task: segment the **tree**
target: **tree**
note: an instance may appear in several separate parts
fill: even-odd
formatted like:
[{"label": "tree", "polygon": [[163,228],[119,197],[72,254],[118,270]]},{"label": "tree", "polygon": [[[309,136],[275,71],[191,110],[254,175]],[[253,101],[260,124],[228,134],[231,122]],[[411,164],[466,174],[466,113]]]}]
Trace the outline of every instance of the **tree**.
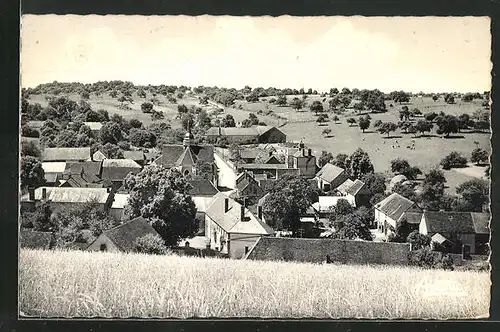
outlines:
[{"label": "tree", "polygon": [[419,196],[419,201],[421,201],[421,204],[424,209],[433,210],[439,210],[442,205],[444,194],[444,185],[446,180],[442,171],[436,169],[432,169],[427,173],[425,175],[422,187],[422,191]]},{"label": "tree", "polygon": [[336,115],[335,116],[334,115],[332,119],[336,124],[339,120],[339,117]]},{"label": "tree", "polygon": [[285,95],[280,95],[276,101],[276,105],[279,106],[285,106],[287,103],[287,99]]},{"label": "tree", "polygon": [[486,150],[479,148],[477,148],[473,150],[471,154],[471,162],[475,163],[477,165],[488,162],[489,156],[488,152]]},{"label": "tree", "polygon": [[22,141],[21,144],[21,156],[29,156],[33,157],[38,158],[42,155],[40,149],[36,143],[32,141]]},{"label": "tree", "polygon": [[35,187],[39,187],[45,183],[45,177],[44,179],[45,174],[41,164],[35,157],[29,156],[21,157],[20,174],[21,188]]},{"label": "tree", "polygon": [[356,179],[360,179],[364,175],[368,173],[373,173],[374,169],[373,165],[368,155],[365,151],[359,148],[346,160],[346,170],[350,177]]},{"label": "tree", "polygon": [[131,119],[129,122],[130,129],[131,128],[140,128],[144,125],[143,124],[140,120],[135,119]]},{"label": "tree", "polygon": [[225,118],[222,119],[221,127],[235,127],[236,125],[234,118],[231,114],[227,114]]},{"label": "tree", "polygon": [[329,133],[330,134],[332,130],[329,128],[325,128],[322,132],[322,133],[325,137],[329,137]]},{"label": "tree", "polygon": [[407,221],[406,217],[404,217],[397,221],[396,226],[395,232],[389,237],[389,242],[405,243],[406,242],[408,237],[411,232],[411,228],[410,225]]},{"label": "tree", "polygon": [[74,131],[68,130],[62,130],[55,139],[55,143],[57,147],[75,147],[76,145],[76,138],[77,138]]},{"label": "tree", "polygon": [[402,196],[412,201],[416,201],[417,197],[415,192],[411,185],[404,184],[400,183],[397,183],[393,186],[392,191],[393,193],[397,193]]},{"label": "tree", "polygon": [[427,235],[422,234],[417,230],[413,230],[408,236],[406,240],[406,242],[411,244],[412,251],[413,250],[417,250],[426,247],[430,246],[431,240],[431,238]]},{"label": "tree", "polygon": [[459,124],[457,118],[451,115],[447,115],[443,116],[439,116],[435,119],[438,126],[437,134],[443,134],[447,137],[448,137],[450,133],[458,133],[459,129]]},{"label": "tree", "polygon": [[381,120],[377,120],[375,121],[373,126],[376,128],[380,127],[380,126],[383,122]]},{"label": "tree", "polygon": [[132,128],[130,131],[129,136],[129,140],[131,144],[137,147],[143,147],[150,148],[155,146],[156,144],[156,135],[152,132],[144,129]]},{"label": "tree", "polygon": [[152,113],[153,111],[153,104],[150,102],[145,102],[141,104],[141,111],[144,113]]},{"label": "tree", "polygon": [[410,95],[407,93],[403,91],[396,91],[392,93],[392,98],[394,101],[395,102],[399,102],[400,104],[404,102],[409,102],[410,100]]},{"label": "tree", "polygon": [[109,92],[110,97],[115,98],[117,97],[118,93],[116,90],[113,90]]},{"label": "tree", "polygon": [[[328,163],[333,159],[333,156],[331,152],[328,152],[324,150],[321,153],[321,154],[318,159],[318,163],[319,167],[322,167]],[[347,155],[346,156],[347,158]]]},{"label": "tree", "polygon": [[459,153],[455,151],[452,151],[452,152],[441,160],[440,165],[444,168],[442,169],[448,170],[452,168],[459,168],[466,167],[467,165],[467,159],[464,157]]},{"label": "tree", "polygon": [[135,252],[148,254],[163,255],[167,253],[167,248],[164,243],[164,241],[159,235],[148,234],[143,236],[136,239],[134,243],[134,248]]},{"label": "tree", "polygon": [[356,119],[352,118],[349,118],[345,121],[349,124],[350,128],[351,126],[356,124]]},{"label": "tree", "polygon": [[193,116],[192,115],[188,113],[183,115],[181,121],[183,129],[187,131],[190,131],[194,126],[195,121]]},{"label": "tree", "polygon": [[112,144],[116,144],[123,139],[122,132],[121,128],[120,128],[119,124],[118,124],[114,122],[106,122],[102,127],[100,130],[99,135],[100,140],[102,144],[110,143]]},{"label": "tree", "polygon": [[411,167],[408,162],[407,160],[399,158],[391,160],[391,171],[394,173],[401,174],[405,176],[410,180],[415,180],[418,175],[423,173],[421,171],[418,167]]},{"label": "tree", "polygon": [[488,182],[482,179],[477,179],[477,178],[465,182],[459,185],[456,189],[456,193],[461,196],[467,211],[479,212],[483,212],[483,206],[488,202],[489,198],[489,187]]},{"label": "tree", "polygon": [[52,212],[49,201],[40,201],[36,203],[34,212],[23,212],[21,215],[21,224],[23,228],[32,228],[36,231],[42,231],[51,232],[57,230],[57,225],[53,223],[51,219]]},{"label": "tree", "polygon": [[313,189],[308,180],[294,175],[285,175],[275,182],[264,202],[263,206],[263,210],[270,218],[272,225],[276,229],[284,229],[291,230],[295,237],[301,225],[300,216],[313,203],[319,200],[317,191]]},{"label": "tree", "polygon": [[316,116],[318,112],[323,112],[324,108],[323,109],[323,105],[319,100],[318,102],[317,100],[313,102],[310,107],[310,110],[316,114]]},{"label": "tree", "polygon": [[180,239],[193,236],[198,229],[198,224],[195,218],[196,212],[196,207],[189,193],[191,186],[178,170],[174,169],[168,169],[160,165],[150,165],[145,167],[142,171],[136,174],[130,174],[125,178],[124,183],[125,188],[131,193],[128,201],[127,214],[132,218],[141,216],[148,220],[165,242],[166,245],[176,245]]},{"label": "tree", "polygon": [[458,127],[459,131],[462,129],[467,129],[474,126],[474,123],[470,117],[469,114],[465,113],[463,114],[462,114],[457,118],[458,122]]},{"label": "tree", "polygon": [[415,125],[414,127],[416,131],[422,133],[420,134],[425,135],[425,132],[429,132],[431,131],[433,127],[433,123],[429,121],[419,120]]},{"label": "tree", "polygon": [[386,188],[385,180],[386,180],[384,175],[380,173],[367,173],[361,177],[361,181],[364,182],[369,192],[371,197],[377,202],[383,198]]},{"label": "tree", "polygon": [[339,93],[339,90],[336,88],[331,88],[329,92],[329,96],[332,97],[333,97]]},{"label": "tree", "polygon": [[387,134],[387,137],[390,137],[390,133],[396,130],[397,129],[397,125],[395,123],[389,122],[384,122],[379,126],[378,131],[382,134]]},{"label": "tree", "polygon": [[422,114],[422,113],[418,108],[414,108],[410,111],[410,115],[413,117],[415,117]]},{"label": "tree", "polygon": [[295,97],[290,104],[290,106],[294,109],[298,111],[300,110],[304,107],[305,103],[305,101],[300,99],[296,97]]},{"label": "tree", "polygon": [[370,124],[370,119],[367,117],[360,117],[358,122],[359,126],[363,133],[365,132],[365,130],[369,128]]},{"label": "tree", "polygon": [[433,95],[432,98],[435,103],[439,98],[439,96],[437,95]]},{"label": "tree", "polygon": [[425,120],[432,122],[438,115],[437,113],[433,112],[429,112],[424,115]]},{"label": "tree", "polygon": [[334,165],[341,168],[346,169],[348,166],[348,161],[349,157],[347,154],[339,153],[341,154],[337,154],[333,160],[330,162]]},{"label": "tree", "polygon": [[368,225],[363,222],[356,214],[350,214],[340,215],[336,217],[332,224],[335,230],[333,237],[337,239],[348,239],[350,240],[359,239],[371,241],[373,238]]},{"label": "tree", "polygon": [[454,104],[455,103],[454,96],[450,94],[447,94],[444,99],[446,103],[450,104]]},{"label": "tree", "polygon": [[100,146],[99,149],[107,158],[114,159],[122,159],[123,157],[123,151],[116,145],[111,143],[107,143],[105,144]]}]

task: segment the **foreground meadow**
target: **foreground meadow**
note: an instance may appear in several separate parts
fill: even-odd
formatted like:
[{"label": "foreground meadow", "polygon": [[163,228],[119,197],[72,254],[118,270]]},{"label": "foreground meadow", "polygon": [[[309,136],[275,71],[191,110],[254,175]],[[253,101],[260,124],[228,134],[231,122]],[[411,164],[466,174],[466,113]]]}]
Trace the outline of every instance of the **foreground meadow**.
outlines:
[{"label": "foreground meadow", "polygon": [[19,308],[25,315],[43,317],[182,317],[261,317],[292,318],[305,317],[328,318],[473,318],[487,315],[489,310],[490,283],[489,273],[467,271],[455,272],[398,267],[349,266],[330,264],[326,265],[195,258],[174,256],[151,256],[136,254],[95,253],[74,251],[47,251],[22,249],[20,253],[19,280]]}]

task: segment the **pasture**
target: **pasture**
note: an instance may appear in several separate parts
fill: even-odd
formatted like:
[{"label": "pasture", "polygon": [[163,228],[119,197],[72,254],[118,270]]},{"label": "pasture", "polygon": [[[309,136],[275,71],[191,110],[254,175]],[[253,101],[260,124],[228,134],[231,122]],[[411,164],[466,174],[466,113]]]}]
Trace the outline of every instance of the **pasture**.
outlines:
[{"label": "pasture", "polygon": [[308,317],[321,318],[408,318],[464,319],[488,316],[491,284],[489,272],[463,271],[426,270],[408,267],[327,265],[198,258],[173,256],[152,256],[137,254],[96,253],[76,251],[49,251],[21,249],[20,254],[19,277],[19,308],[25,315],[37,317],[122,317],[159,318],[176,317],[231,317],[294,318]]}]

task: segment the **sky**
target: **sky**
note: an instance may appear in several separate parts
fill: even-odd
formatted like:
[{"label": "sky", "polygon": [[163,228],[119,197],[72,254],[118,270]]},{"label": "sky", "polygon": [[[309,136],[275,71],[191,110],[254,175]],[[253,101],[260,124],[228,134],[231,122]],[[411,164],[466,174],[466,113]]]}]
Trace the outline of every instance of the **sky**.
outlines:
[{"label": "sky", "polygon": [[238,89],[245,87],[310,88],[326,92],[333,87],[341,88],[376,89],[386,92],[396,90],[434,92],[481,92],[490,90],[491,76],[490,52],[491,48],[490,21],[489,17],[290,17],[170,16],[80,15],[24,15],[22,19],[21,36],[21,83],[24,88],[53,81],[89,83],[106,80],[127,80],[136,84],[234,87]]}]

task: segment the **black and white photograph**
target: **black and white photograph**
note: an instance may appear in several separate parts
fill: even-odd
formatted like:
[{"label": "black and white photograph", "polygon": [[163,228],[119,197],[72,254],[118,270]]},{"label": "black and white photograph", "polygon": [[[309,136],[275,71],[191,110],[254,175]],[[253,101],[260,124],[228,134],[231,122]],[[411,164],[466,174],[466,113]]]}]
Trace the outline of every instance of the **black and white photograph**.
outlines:
[{"label": "black and white photograph", "polygon": [[325,16],[49,15],[26,14],[21,17],[20,45],[18,318],[126,318],[407,319],[482,319],[490,316],[491,265],[490,157],[491,153],[491,21],[489,17]]}]

